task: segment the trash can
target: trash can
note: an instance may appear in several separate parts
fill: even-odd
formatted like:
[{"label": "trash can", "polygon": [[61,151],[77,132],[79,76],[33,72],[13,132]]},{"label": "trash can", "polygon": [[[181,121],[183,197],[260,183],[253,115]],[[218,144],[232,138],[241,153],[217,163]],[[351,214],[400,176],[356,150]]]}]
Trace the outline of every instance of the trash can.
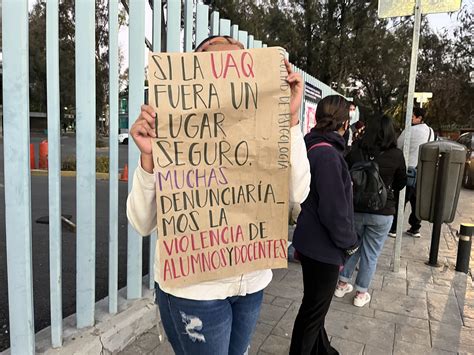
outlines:
[{"label": "trash can", "polygon": [[416,214],[419,219],[429,221],[433,224],[429,260],[427,265],[434,266],[440,266],[437,261],[438,257],[439,243],[442,224],[448,222],[453,222],[455,215],[464,171],[466,151],[464,146],[454,142],[444,141],[436,141],[421,145],[418,164],[416,190]]},{"label": "trash can", "polygon": [[[436,141],[421,145],[417,173],[417,200],[415,213],[419,219],[428,221],[432,223],[435,221],[437,207],[441,204],[443,208],[442,214],[441,223],[452,222],[455,216],[464,170],[466,157],[466,151],[464,146],[455,142],[447,141]],[[438,201],[441,197],[444,201]],[[443,186],[439,186],[440,181]]]}]

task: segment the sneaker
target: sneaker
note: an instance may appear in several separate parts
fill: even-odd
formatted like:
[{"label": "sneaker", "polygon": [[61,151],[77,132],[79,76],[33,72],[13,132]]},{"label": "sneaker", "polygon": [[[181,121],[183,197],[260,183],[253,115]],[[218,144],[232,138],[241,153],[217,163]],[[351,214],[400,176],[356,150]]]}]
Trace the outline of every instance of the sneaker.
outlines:
[{"label": "sneaker", "polygon": [[343,296],[346,294],[352,292],[353,288],[353,287],[351,284],[347,283],[343,286],[341,286],[338,282],[334,295],[339,298],[345,297]]},{"label": "sneaker", "polygon": [[392,238],[396,238],[396,231],[389,231],[388,236]]},{"label": "sneaker", "polygon": [[417,231],[410,228],[410,229],[406,231],[406,235],[407,234],[413,237],[414,238],[420,238],[421,236],[420,232],[418,231],[420,230]]},{"label": "sneaker", "polygon": [[362,307],[368,303],[370,302],[371,298],[370,294],[367,292],[363,292],[365,293],[358,293],[354,298],[353,302],[354,306],[358,307]]}]

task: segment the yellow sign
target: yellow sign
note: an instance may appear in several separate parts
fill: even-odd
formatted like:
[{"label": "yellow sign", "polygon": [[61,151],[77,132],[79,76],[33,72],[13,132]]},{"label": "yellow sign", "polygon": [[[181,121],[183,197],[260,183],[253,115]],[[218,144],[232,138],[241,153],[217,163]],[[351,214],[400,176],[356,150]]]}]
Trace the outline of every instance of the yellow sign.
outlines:
[{"label": "yellow sign", "polygon": [[[379,0],[378,13],[378,18],[383,18],[407,16],[412,16],[414,13],[415,0]],[[459,11],[461,4],[461,0],[421,0],[421,11],[423,14],[436,13],[450,12]]]}]

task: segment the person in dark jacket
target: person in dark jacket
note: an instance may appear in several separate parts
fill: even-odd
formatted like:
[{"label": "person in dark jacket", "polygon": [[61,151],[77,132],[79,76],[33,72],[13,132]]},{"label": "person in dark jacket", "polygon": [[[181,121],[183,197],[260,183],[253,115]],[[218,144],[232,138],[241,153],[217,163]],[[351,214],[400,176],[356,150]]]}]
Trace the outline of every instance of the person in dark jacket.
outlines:
[{"label": "person in dark jacket", "polygon": [[335,297],[342,297],[353,290],[353,286],[349,282],[358,262],[359,270],[355,282],[356,294],[353,301],[354,306],[362,307],[370,301],[370,294],[367,292],[376,269],[377,261],[391,226],[396,207],[394,193],[404,188],[406,184],[406,165],[402,151],[397,148],[396,133],[391,118],[387,116],[383,116],[370,122],[368,129],[361,141],[357,143],[346,157],[349,168],[357,162],[373,159],[379,165],[379,173],[387,190],[387,201],[385,207],[376,212],[366,213],[362,211],[355,210],[355,228],[362,240],[360,249],[347,260],[339,277],[339,282],[335,292]]},{"label": "person in dark jacket", "polygon": [[340,268],[344,263],[347,254],[354,253],[358,246],[358,239],[354,228],[351,180],[347,164],[343,156],[345,144],[343,136],[349,125],[349,102],[339,95],[330,95],[318,102],[316,113],[317,124],[305,137],[311,174],[310,192],[302,207],[293,237],[293,243],[302,266],[304,290],[303,300],[295,321],[290,349],[290,354],[339,354],[331,345],[324,327],[325,317],[328,311],[337,283]]}]

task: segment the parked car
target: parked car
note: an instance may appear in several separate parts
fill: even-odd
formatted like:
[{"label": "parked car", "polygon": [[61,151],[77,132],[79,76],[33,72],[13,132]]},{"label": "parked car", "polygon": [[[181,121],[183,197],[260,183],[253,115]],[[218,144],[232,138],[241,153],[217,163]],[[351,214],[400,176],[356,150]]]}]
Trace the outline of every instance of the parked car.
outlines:
[{"label": "parked car", "polygon": [[128,133],[120,133],[118,136],[119,143],[124,144],[128,144],[128,139],[129,137]]},{"label": "parked car", "polygon": [[470,188],[474,188],[474,150],[473,152],[474,144],[474,132],[468,132],[463,134],[458,138],[457,142],[463,145],[467,148],[466,162],[463,180],[463,186]]}]

